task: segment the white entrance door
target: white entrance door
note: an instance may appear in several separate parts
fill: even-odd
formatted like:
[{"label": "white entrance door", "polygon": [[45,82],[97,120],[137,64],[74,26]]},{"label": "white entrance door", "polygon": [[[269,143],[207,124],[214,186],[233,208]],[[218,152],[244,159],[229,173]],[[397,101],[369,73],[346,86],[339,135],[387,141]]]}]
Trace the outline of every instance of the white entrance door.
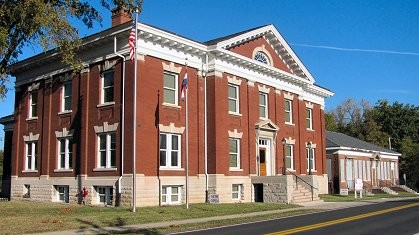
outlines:
[{"label": "white entrance door", "polygon": [[263,138],[259,139],[259,175],[262,176],[269,176],[273,174],[272,171],[271,157],[270,144],[270,140],[268,139],[261,139]]}]

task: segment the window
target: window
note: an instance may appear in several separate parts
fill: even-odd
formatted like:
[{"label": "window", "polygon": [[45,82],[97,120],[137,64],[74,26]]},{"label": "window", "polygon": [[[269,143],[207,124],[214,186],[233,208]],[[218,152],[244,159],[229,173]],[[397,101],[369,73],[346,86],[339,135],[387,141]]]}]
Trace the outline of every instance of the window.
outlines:
[{"label": "window", "polygon": [[24,184],[23,191],[23,198],[30,198],[31,190],[31,188],[29,184]]},{"label": "window", "polygon": [[233,184],[232,187],[232,199],[235,200],[241,200],[242,198],[242,189],[243,185],[239,184]]},{"label": "window", "polygon": [[268,118],[268,94],[260,92],[259,95],[259,109],[260,117],[263,118]]},{"label": "window", "polygon": [[164,92],[163,97],[163,102],[165,103],[177,105],[178,103],[178,75],[173,73],[167,72],[165,70],[164,75],[163,88]]},{"label": "window", "polygon": [[285,99],[285,123],[291,124],[293,123],[292,114],[292,100]]},{"label": "window", "polygon": [[98,135],[99,145],[99,152],[98,167],[101,168],[115,168],[116,166],[116,133],[112,132],[114,133],[103,133]]},{"label": "window", "polygon": [[72,110],[71,104],[72,105],[71,101],[72,97],[72,85],[71,81],[63,84],[62,89],[62,105],[61,110],[64,111],[68,111]]},{"label": "window", "polygon": [[229,84],[228,87],[228,111],[234,113],[239,113],[239,87],[235,85]]},{"label": "window", "polygon": [[102,204],[106,206],[108,205],[112,205],[113,203],[113,187],[107,186],[99,186],[95,188],[97,193],[96,200],[97,204]]},{"label": "window", "polygon": [[229,148],[230,162],[229,167],[230,165],[230,169],[240,169],[240,150],[239,152],[240,147],[240,143],[239,139],[231,138],[229,138]]},{"label": "window", "polygon": [[293,145],[286,145],[285,148],[285,163],[286,169],[291,170],[295,169],[294,168],[293,163]]},{"label": "window", "polygon": [[162,189],[161,200],[162,204],[177,204],[181,203],[181,193],[180,195],[181,190],[181,186],[163,186]]},{"label": "window", "polygon": [[57,198],[55,199],[59,202],[69,203],[69,187],[67,186],[55,186],[56,190],[56,194]]},{"label": "window", "polygon": [[101,102],[104,103],[114,102],[114,71],[112,70],[109,71],[107,71],[102,74],[102,92],[101,96],[102,96]]},{"label": "window", "polygon": [[37,142],[27,142],[26,145],[26,163],[25,170],[37,170]]},{"label": "window", "polygon": [[72,147],[73,147],[71,138],[61,138],[59,139],[58,140],[58,169],[72,169]]},{"label": "window", "polygon": [[268,65],[270,64],[269,60],[267,56],[264,52],[259,51],[257,52],[256,53],[254,57],[255,60]]},{"label": "window", "polygon": [[307,160],[307,171],[314,171],[315,169],[315,149],[313,148],[306,148],[307,158],[306,156]]},{"label": "window", "polygon": [[306,125],[307,129],[312,130],[312,109],[307,108],[306,111]]},{"label": "window", "polygon": [[180,135],[175,134],[163,133],[161,134],[160,135],[160,167],[171,168],[180,168],[181,166],[181,150],[180,152],[181,146],[181,139]]},{"label": "window", "polygon": [[38,116],[38,92],[31,92],[30,95],[29,104],[30,102],[29,111],[29,118],[33,118]]}]

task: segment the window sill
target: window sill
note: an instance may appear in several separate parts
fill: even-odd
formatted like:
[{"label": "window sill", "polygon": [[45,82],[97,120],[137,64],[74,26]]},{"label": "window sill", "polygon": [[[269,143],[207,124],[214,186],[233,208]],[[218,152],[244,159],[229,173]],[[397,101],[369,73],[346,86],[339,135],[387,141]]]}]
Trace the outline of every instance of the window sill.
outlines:
[{"label": "window sill", "polygon": [[285,123],[285,124],[291,126],[295,126],[295,124],[294,123],[286,122]]},{"label": "window sill", "polygon": [[316,130],[308,128],[305,130],[312,132],[314,132]]},{"label": "window sill", "polygon": [[54,169],[54,173],[64,173],[73,172],[73,169]]},{"label": "window sill", "polygon": [[25,120],[27,121],[34,121],[38,119],[38,117],[30,117]]},{"label": "window sill", "polygon": [[22,173],[36,173],[39,171],[37,170],[23,170]]},{"label": "window sill", "polygon": [[181,109],[181,106],[175,104],[167,103],[163,102],[162,105],[167,107]]},{"label": "window sill", "polygon": [[242,117],[242,114],[240,113],[228,111],[228,114],[235,116]]},{"label": "window sill", "polygon": [[117,171],[117,168],[94,168],[93,171],[96,172],[104,172]]},{"label": "window sill", "polygon": [[95,107],[99,108],[111,106],[114,106],[115,104],[115,103],[113,100],[112,102],[108,102],[100,104],[99,104]]},{"label": "window sill", "polygon": [[57,114],[59,116],[69,114],[73,113],[72,112],[72,110],[68,110],[60,112]]},{"label": "window sill", "polygon": [[168,171],[185,171],[185,169],[183,168],[174,168],[164,167],[160,167],[159,170]]},{"label": "window sill", "polygon": [[235,168],[229,168],[229,171],[238,172],[243,172],[243,169]]}]

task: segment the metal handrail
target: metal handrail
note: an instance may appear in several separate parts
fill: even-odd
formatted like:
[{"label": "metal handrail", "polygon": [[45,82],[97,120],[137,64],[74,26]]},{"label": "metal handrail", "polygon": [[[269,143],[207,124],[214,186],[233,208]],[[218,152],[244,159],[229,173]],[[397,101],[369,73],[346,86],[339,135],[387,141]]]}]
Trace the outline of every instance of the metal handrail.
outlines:
[{"label": "metal handrail", "polygon": [[298,179],[299,179],[305,183],[310,186],[311,190],[311,192],[312,202],[314,199],[314,194],[313,189],[314,189],[318,190],[319,189],[315,187],[310,183],[309,183],[300,177],[296,175],[296,174],[291,171],[287,169],[286,171],[290,173],[295,176],[296,180],[296,188],[298,188]]}]

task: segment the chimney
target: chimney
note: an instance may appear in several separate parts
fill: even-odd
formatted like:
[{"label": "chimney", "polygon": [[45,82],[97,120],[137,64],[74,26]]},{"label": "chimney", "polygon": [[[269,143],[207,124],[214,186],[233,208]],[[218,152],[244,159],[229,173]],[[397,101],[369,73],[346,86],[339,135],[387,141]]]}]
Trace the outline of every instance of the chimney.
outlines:
[{"label": "chimney", "polygon": [[112,15],[111,17],[112,19],[112,27],[125,23],[132,20],[132,12],[124,7],[117,7],[111,11]]}]

